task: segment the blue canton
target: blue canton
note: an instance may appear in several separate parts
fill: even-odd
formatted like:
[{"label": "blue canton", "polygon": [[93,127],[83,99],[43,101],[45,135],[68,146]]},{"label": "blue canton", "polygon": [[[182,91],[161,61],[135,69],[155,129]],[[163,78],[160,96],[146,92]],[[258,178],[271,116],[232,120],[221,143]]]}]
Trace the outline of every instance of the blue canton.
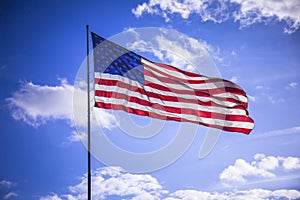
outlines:
[{"label": "blue canton", "polygon": [[120,46],[97,35],[92,32],[93,49],[94,48],[93,52],[94,60],[94,71],[97,72],[112,74],[121,76],[126,77],[132,80],[137,81],[142,84],[144,84],[144,75],[143,73],[144,69],[141,63],[141,56]]}]

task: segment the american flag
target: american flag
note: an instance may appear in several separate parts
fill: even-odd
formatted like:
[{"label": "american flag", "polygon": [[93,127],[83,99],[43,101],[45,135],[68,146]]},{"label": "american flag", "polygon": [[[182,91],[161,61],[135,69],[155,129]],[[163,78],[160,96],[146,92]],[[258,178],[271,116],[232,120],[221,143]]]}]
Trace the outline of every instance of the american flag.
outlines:
[{"label": "american flag", "polygon": [[94,63],[95,99],[95,106],[100,108],[126,111],[126,112],[144,116],[166,120],[172,120],[182,122],[190,122],[227,131],[249,134],[254,127],[254,122],[248,115],[248,102],[246,94],[238,85],[224,79],[207,77],[196,73],[188,72],[166,64],[155,63],[141,56],[95,34],[96,33],[92,33]]}]

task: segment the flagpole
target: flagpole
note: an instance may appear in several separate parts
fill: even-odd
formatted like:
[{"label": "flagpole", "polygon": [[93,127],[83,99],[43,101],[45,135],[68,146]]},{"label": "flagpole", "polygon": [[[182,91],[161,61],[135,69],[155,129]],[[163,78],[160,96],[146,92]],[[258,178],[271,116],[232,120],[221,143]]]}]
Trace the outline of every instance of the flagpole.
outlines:
[{"label": "flagpole", "polygon": [[91,156],[90,152],[91,148],[90,135],[90,128],[91,130],[90,123],[90,74],[89,57],[89,25],[86,25],[86,29],[87,49],[87,102],[88,100],[87,107],[87,112],[88,116],[87,121],[88,142],[88,200],[91,200],[91,191],[92,193],[91,186]]}]

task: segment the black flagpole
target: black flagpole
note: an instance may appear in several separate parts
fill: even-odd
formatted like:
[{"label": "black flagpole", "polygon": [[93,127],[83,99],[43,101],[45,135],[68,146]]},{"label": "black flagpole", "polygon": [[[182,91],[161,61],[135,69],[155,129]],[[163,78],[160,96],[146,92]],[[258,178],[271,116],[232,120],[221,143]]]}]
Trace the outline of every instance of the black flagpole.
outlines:
[{"label": "black flagpole", "polygon": [[88,100],[87,107],[88,107],[87,110],[88,118],[87,122],[88,140],[88,200],[92,200],[91,195],[92,190],[91,189],[91,156],[90,152],[91,148],[90,137],[90,75],[89,58],[89,25],[86,25],[86,30],[87,48],[87,102]]}]

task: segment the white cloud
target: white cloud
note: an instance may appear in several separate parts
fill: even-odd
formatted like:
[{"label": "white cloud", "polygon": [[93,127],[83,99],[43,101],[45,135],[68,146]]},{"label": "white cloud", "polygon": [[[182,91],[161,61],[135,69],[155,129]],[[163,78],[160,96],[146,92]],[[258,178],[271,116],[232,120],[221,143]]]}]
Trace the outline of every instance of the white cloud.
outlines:
[{"label": "white cloud", "polygon": [[273,156],[268,156],[266,157],[265,155],[261,154],[256,154],[254,157],[255,160],[259,160],[258,164],[257,162],[257,166],[259,169],[268,170],[273,170],[279,166],[279,159]]},{"label": "white cloud", "polygon": [[291,170],[300,169],[300,162],[299,158],[291,157],[286,157],[288,158],[283,159],[285,158],[282,158],[283,163],[282,165],[285,170]]},{"label": "white cloud", "polygon": [[276,21],[284,22],[286,25],[283,31],[290,34],[294,32],[300,27],[300,1],[287,0],[253,0],[249,1],[243,0],[232,0],[228,1],[224,0],[216,0],[212,1],[208,0],[167,0],[163,1],[155,0],[149,0],[149,3],[144,2],[131,11],[136,17],[140,17],[145,13],[160,15],[164,18],[166,22],[170,21],[170,15],[177,14],[184,19],[188,19],[190,15],[194,14],[200,17],[203,22],[208,21],[212,21],[216,23],[220,23],[230,19],[240,22],[241,27],[249,26],[255,23],[263,23],[267,24]]},{"label": "white cloud", "polygon": [[14,192],[10,192],[6,194],[3,198],[5,200],[11,199],[19,196],[18,195],[18,194]]},{"label": "white cloud", "polygon": [[170,21],[169,14],[178,14],[184,19],[188,19],[191,14],[198,14],[204,22],[209,20],[220,23],[228,18],[228,14],[224,11],[227,9],[225,3],[222,1],[214,1],[215,5],[211,7],[212,1],[206,0],[187,0],[183,1],[177,0],[167,0],[163,1],[155,0],[150,0],[149,3],[144,3],[137,6],[137,8],[132,10],[132,12],[136,17],[140,17],[143,13],[147,13],[160,15],[164,18],[166,22]]},{"label": "white cloud", "polygon": [[199,200],[197,199],[206,200],[216,199],[221,200],[228,200],[232,199],[237,200],[245,200],[249,199],[253,200],[270,199],[278,199],[282,198],[293,199],[298,199],[300,196],[300,192],[296,190],[276,190],[274,191],[262,189],[250,189],[252,190],[242,191],[233,191],[221,193],[212,193],[193,190],[183,190],[177,191],[169,196],[172,196],[164,200]]},{"label": "white cloud", "polygon": [[55,194],[50,194],[52,195],[48,195],[40,198],[40,200],[61,200],[63,199],[57,196],[59,195]]},{"label": "white cloud", "polygon": [[12,97],[7,99],[12,109],[11,114],[13,118],[17,120],[21,120],[28,124],[32,126],[37,127],[42,124],[49,120],[58,119],[64,119],[68,120],[71,125],[73,117],[72,104],[72,97],[74,88],[65,80],[62,80],[59,86],[55,86],[41,85],[37,85],[31,82],[25,83],[22,84],[19,90],[13,93]]},{"label": "white cloud", "polygon": [[[286,99],[275,93],[274,93],[273,89],[269,86],[261,85],[257,85],[256,84],[255,89],[257,92],[255,96],[260,100],[263,101],[268,101],[273,104],[280,104],[286,102]],[[290,86],[286,86],[285,89],[291,89],[291,87]]]},{"label": "white cloud", "polygon": [[175,192],[171,194],[170,193],[170,197],[164,199],[167,200],[190,200],[207,199],[221,199],[221,195],[222,197],[226,197],[221,194],[216,193],[214,194],[207,192],[200,191],[194,190],[179,190]]},{"label": "white cloud", "polygon": [[[109,199],[110,196],[115,195],[120,197],[131,196],[131,199],[160,199],[161,195],[165,194],[166,192],[156,179],[150,175],[146,174],[134,174],[123,172],[121,168],[117,167],[106,167],[98,169],[92,173],[92,186],[93,190],[92,194],[94,200],[103,199]],[[86,175],[81,178],[81,182],[74,186],[69,186],[70,194],[56,195],[58,194],[52,194],[49,196],[41,197],[40,200],[68,199],[73,199],[80,200],[86,199],[86,193],[87,179]]]},{"label": "white cloud", "polygon": [[205,41],[185,36],[177,32],[164,29],[160,29],[157,33],[155,31],[156,37],[144,39],[142,35],[137,31],[131,29],[125,30],[134,36],[135,40],[134,42],[126,44],[128,48],[135,51],[142,52],[150,53],[160,60],[158,62],[165,62],[176,67],[189,71],[198,72],[195,68],[198,67],[207,71],[210,69],[203,69],[206,68],[213,68],[212,65],[214,65],[212,61],[213,60],[222,64],[224,59],[223,59],[220,52],[220,48],[212,46]]},{"label": "white cloud", "polygon": [[86,132],[73,131],[69,137],[68,138],[69,141],[74,142],[85,141],[86,143],[87,139],[87,135]]},{"label": "white cloud", "polygon": [[256,176],[258,177],[262,177],[266,178],[275,177],[275,175],[274,174],[263,169],[259,169],[258,167],[251,165],[251,163],[247,163],[245,160],[241,159],[237,159],[234,164],[225,169],[220,175],[220,179],[225,182],[247,182],[246,177]]},{"label": "white cloud", "polygon": [[[156,200],[160,199],[167,200],[196,200],[200,199],[207,200],[215,199],[226,200],[233,199],[237,200],[252,199],[280,199],[278,198],[296,199],[300,198],[300,192],[296,190],[276,190],[254,189],[238,191],[227,191],[222,193],[214,192],[209,192],[198,190],[178,190],[174,192],[171,192],[167,190],[152,176],[148,174],[133,174],[122,171],[122,169],[118,167],[106,167],[98,169],[92,173],[92,196],[94,200],[109,199],[113,196],[119,199],[125,199],[142,200],[146,199],[151,200]],[[86,193],[87,189],[87,178],[85,174],[78,184],[69,187],[69,194],[56,194],[54,193],[41,197],[40,200],[81,200],[86,199],[87,195]],[[261,154],[256,156],[267,158]]]},{"label": "white cloud", "polygon": [[277,177],[279,174],[275,173],[279,170],[299,170],[300,168],[299,158],[295,157],[284,157],[276,156],[278,157],[271,156],[267,156],[263,154],[256,154],[254,157],[254,161],[248,162],[242,159],[237,159],[233,165],[231,165],[225,169],[223,171],[219,176],[222,183],[226,185],[230,185],[236,183],[245,183],[252,178],[264,179],[273,178]]},{"label": "white cloud", "polygon": [[[169,61],[171,65],[178,67],[180,67],[186,70],[189,69],[194,69],[191,65],[191,63],[196,63],[200,56],[201,57],[205,58],[210,56],[205,52],[209,52],[215,60],[221,61],[222,59],[218,56],[219,52],[214,48],[210,45],[208,44],[204,41],[200,41],[193,38],[188,37],[190,38],[184,39],[182,38],[177,41],[171,40],[164,36],[157,36],[156,39],[158,43],[158,48],[159,50],[164,52],[162,60],[164,60]],[[187,61],[192,62],[189,64],[184,61]]]},{"label": "white cloud", "polygon": [[283,21],[287,24],[284,30],[287,33],[291,33],[298,29],[300,25],[300,2],[291,0],[288,1],[284,0],[263,0],[265,1],[255,0],[248,1],[242,0],[231,0],[232,3],[236,3],[240,6],[240,10],[234,16],[235,20],[239,21],[244,26],[248,26],[255,23],[260,22],[267,23],[273,20]]},{"label": "white cloud", "polygon": [[6,180],[2,180],[1,182],[0,180],[0,192],[1,194],[4,190],[6,194],[3,196],[1,197],[5,200],[12,199],[16,199],[14,198],[18,196],[18,194],[16,192],[10,191],[12,187],[15,187],[16,185],[16,183]]},{"label": "white cloud", "polygon": [[[37,127],[49,121],[56,120],[66,120],[70,127],[74,128],[73,98],[74,86],[69,84],[66,79],[62,79],[60,84],[55,86],[41,85],[35,84],[31,82],[22,83],[19,90],[15,91],[12,95],[12,97],[5,99],[8,101],[11,112],[11,116],[16,120],[20,120],[24,122],[33,127]],[[115,126],[115,120],[113,115],[101,109],[96,109],[95,112],[102,126],[103,127],[108,129]],[[85,90],[76,89],[80,90],[77,97],[81,100],[75,101],[79,104],[74,106],[86,106],[86,99]],[[76,121],[78,123],[77,126],[84,127],[86,126],[86,115],[87,114],[83,113],[80,119]],[[72,141],[78,141],[79,137],[84,137],[83,132],[78,135],[74,132],[69,138]]]},{"label": "white cloud", "polygon": [[263,86],[259,85],[258,86],[257,85],[255,89],[257,90],[260,90],[264,88]]},{"label": "white cloud", "polygon": [[295,88],[297,87],[298,83],[294,82],[293,82],[289,84],[290,87]]},{"label": "white cloud", "polygon": [[248,99],[253,102],[257,101],[256,100],[256,97],[251,95],[247,94]]},{"label": "white cloud", "polygon": [[272,96],[268,96],[267,99],[273,104],[278,104],[286,102],[285,101],[285,99],[284,98],[280,98]]},{"label": "white cloud", "polygon": [[229,80],[232,82],[237,83],[237,79],[238,80],[236,76],[234,76]]},{"label": "white cloud", "polygon": [[288,89],[293,89],[297,88],[298,84],[299,83],[293,82],[292,82],[285,88]]},{"label": "white cloud", "polygon": [[231,53],[231,56],[235,57],[236,56],[237,56],[236,50],[235,52],[234,49]]},{"label": "white cloud", "polygon": [[3,187],[4,188],[8,188],[8,189],[16,185],[15,183],[7,180],[4,180],[0,181],[0,188]]}]

